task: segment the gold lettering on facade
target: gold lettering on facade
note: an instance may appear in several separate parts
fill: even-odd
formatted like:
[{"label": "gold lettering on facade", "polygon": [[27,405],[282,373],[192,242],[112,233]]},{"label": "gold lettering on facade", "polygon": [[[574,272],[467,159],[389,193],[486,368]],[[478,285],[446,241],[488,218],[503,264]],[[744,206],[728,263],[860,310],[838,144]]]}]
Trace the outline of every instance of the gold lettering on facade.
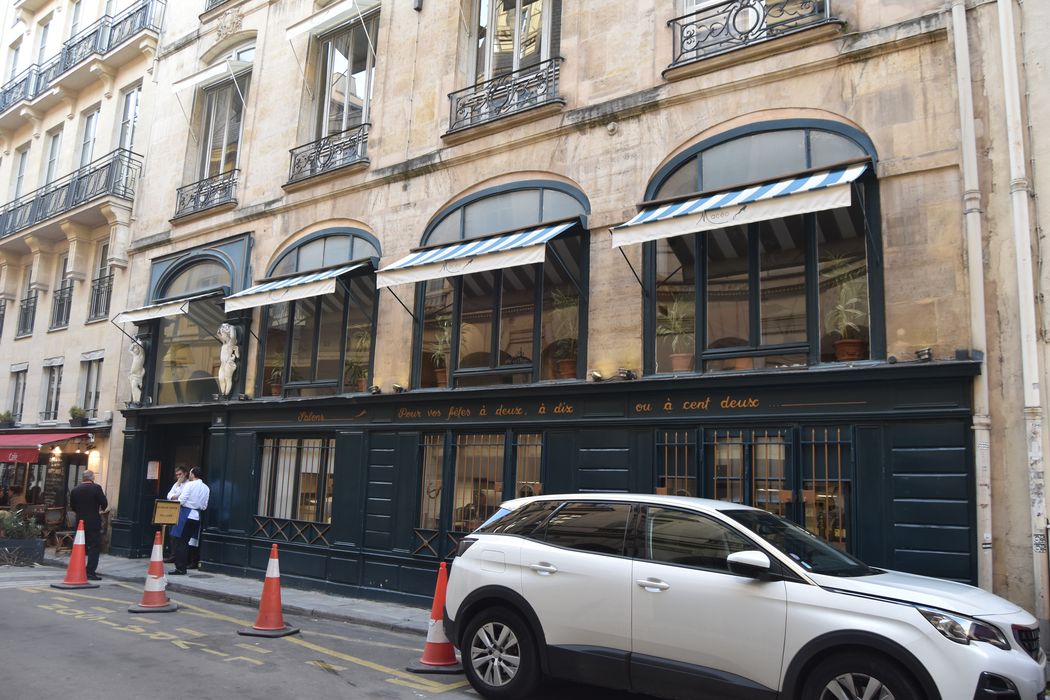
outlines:
[{"label": "gold lettering on facade", "polygon": [[465,418],[471,416],[471,412],[469,409],[462,407],[449,407],[448,412],[448,418]]},{"label": "gold lettering on facade", "polygon": [[652,403],[637,403],[634,409],[636,413],[648,413],[652,412]]},{"label": "gold lettering on facade", "polygon": [[398,418],[418,418],[422,417],[422,411],[417,409],[400,408],[397,414]]},{"label": "gold lettering on facade", "polygon": [[486,417],[487,415],[487,408],[484,404],[479,410],[479,417]]},{"label": "gold lettering on facade", "polygon": [[669,397],[665,402],[663,406],[663,410],[666,412],[669,412],[673,411],[673,405]]},{"label": "gold lettering on facade", "polygon": [[539,406],[538,413],[540,415],[546,415],[547,411],[545,404],[541,402]]},{"label": "gold lettering on facade", "polygon": [[325,415],[311,411],[300,411],[297,418],[298,422],[323,422],[325,419]]},{"label": "gold lettering on facade", "polygon": [[742,399],[735,399],[727,396],[720,402],[720,406],[724,409],[739,409],[756,408],[760,407],[760,402],[757,398],[750,397]]},{"label": "gold lettering on facade", "polygon": [[704,411],[708,410],[710,403],[710,397],[705,397],[705,400],[699,401],[683,400],[681,408],[684,410],[700,410]]},{"label": "gold lettering on facade", "polygon": [[495,416],[522,416],[526,415],[524,409],[521,407],[505,407],[501,404],[495,411]]},{"label": "gold lettering on facade", "polygon": [[427,417],[434,418],[439,418],[443,415],[440,409],[431,408],[427,410]]},{"label": "gold lettering on facade", "polygon": [[554,414],[574,414],[574,408],[572,405],[565,402],[559,402],[554,409]]}]

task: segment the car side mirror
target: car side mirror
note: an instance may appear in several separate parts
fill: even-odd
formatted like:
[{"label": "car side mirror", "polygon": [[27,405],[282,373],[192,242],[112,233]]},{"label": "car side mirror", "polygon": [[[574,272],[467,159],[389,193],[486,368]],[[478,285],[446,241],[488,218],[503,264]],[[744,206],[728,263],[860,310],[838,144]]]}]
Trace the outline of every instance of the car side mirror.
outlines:
[{"label": "car side mirror", "polygon": [[771,566],[770,558],[763,552],[755,550],[730,553],[727,558],[728,569],[733,573],[754,578],[762,578],[769,574]]}]

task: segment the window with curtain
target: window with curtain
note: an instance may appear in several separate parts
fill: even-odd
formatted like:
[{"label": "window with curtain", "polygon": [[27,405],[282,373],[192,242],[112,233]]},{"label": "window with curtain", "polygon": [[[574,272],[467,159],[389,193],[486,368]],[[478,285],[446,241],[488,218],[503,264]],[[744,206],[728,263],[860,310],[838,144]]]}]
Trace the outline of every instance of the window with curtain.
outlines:
[{"label": "window with curtain", "polygon": [[328,438],[265,438],[262,445],[260,485],[257,514],[266,517],[321,523],[331,523],[334,484],[335,440]]},{"label": "window with curtain", "polygon": [[[419,387],[470,386],[529,383],[540,380],[574,378],[580,374],[582,321],[587,310],[583,290],[586,278],[587,234],[577,226],[546,243],[544,262],[431,280],[418,285],[420,343],[416,357]],[[586,207],[580,199],[566,191],[540,186],[499,191],[456,205],[429,229],[422,243],[426,247],[479,238],[584,216]]]},{"label": "window with curtain", "polygon": [[[645,244],[653,295],[647,303],[647,371],[658,373],[733,371],[804,366],[825,362],[865,360],[871,357],[872,261],[870,254],[871,227],[867,210],[875,184],[870,171],[853,186],[850,206],[665,238]],[[683,198],[691,194],[735,190],[865,158],[868,154],[854,141],[839,133],[800,128],[758,132],[721,142],[684,159],[650,187],[650,201]]]},{"label": "window with curtain", "polygon": [[[366,391],[371,377],[376,301],[375,273],[369,264],[339,276],[335,292],[267,306],[263,319],[263,334],[261,345],[260,396],[315,396]],[[349,232],[340,232],[314,237],[292,248],[280,257],[271,270],[270,278],[279,278],[338,266],[379,256],[378,247],[372,240]]]}]

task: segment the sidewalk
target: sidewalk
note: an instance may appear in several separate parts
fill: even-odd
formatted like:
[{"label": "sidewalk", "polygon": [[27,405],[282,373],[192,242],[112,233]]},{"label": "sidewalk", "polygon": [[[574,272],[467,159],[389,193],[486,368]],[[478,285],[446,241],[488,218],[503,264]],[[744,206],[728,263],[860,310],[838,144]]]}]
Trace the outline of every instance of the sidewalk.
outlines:
[{"label": "sidewalk", "polygon": [[[282,586],[281,591],[283,613],[329,619],[407,633],[425,635],[429,624],[430,610],[391,603],[344,597]],[[171,593],[188,593],[211,599],[248,606],[257,611],[264,578],[242,578],[207,571],[206,561],[201,571],[192,571],[186,576],[167,577],[167,590]],[[144,585],[149,559],[131,559],[101,554],[97,571],[104,581],[118,581]],[[44,559],[44,565],[66,568],[68,564],[69,553],[56,554],[54,549],[46,549]]]}]

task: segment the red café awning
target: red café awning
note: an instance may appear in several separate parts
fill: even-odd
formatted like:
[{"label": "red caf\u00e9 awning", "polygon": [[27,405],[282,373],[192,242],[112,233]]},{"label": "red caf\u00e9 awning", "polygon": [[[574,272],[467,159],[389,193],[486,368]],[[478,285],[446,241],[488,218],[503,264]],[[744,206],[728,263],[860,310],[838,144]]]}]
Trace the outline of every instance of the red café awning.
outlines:
[{"label": "red caf\u00e9 awning", "polygon": [[30,433],[13,433],[0,435],[0,462],[23,462],[36,463],[43,446],[85,436],[87,432],[68,432]]}]

